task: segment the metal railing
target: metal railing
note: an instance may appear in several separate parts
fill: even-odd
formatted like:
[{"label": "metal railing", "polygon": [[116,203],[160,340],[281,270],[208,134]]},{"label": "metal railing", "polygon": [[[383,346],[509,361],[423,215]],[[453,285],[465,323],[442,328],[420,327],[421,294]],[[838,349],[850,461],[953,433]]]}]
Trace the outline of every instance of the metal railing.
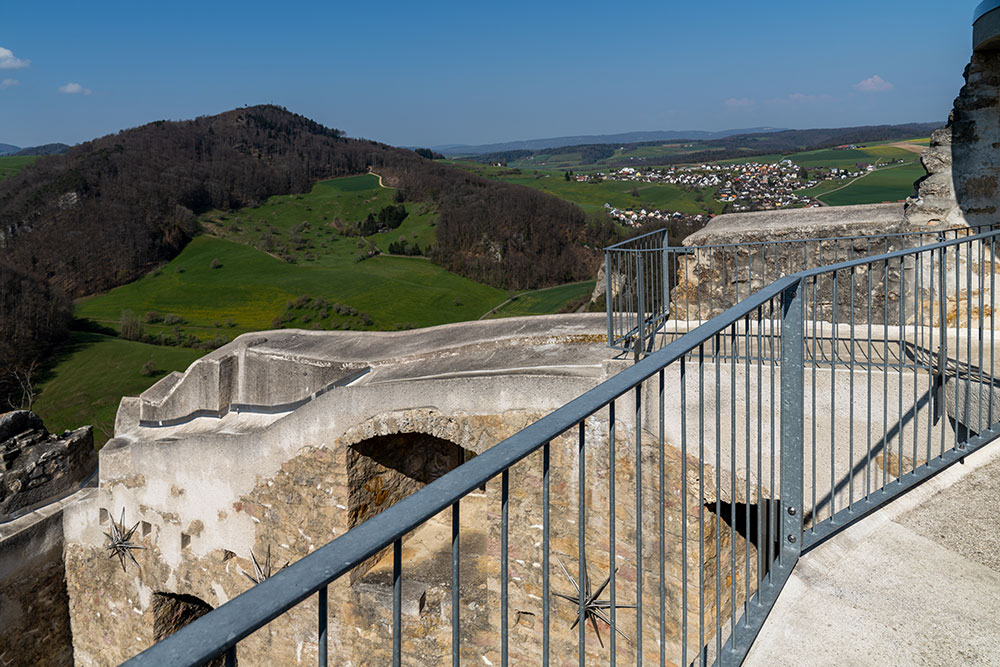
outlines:
[{"label": "metal railing", "polygon": [[[796,239],[683,247],[669,246],[666,230],[649,233],[609,247],[605,251],[606,302],[609,346],[620,350],[648,352],[660,343],[714,317],[779,278],[802,271],[964,237],[974,233],[967,228],[959,228],[873,235]],[[875,290],[894,291],[899,276],[891,274],[871,285]]]},{"label": "metal railing", "polygon": [[[314,614],[316,656],[325,666],[332,621],[341,663],[349,659],[415,664],[548,664],[574,655],[580,665],[610,662],[737,665],[741,663],[802,552],[1000,435],[993,380],[995,255],[998,231],[802,271],[779,278],[581,396],[274,575],[129,661],[130,665],[197,665],[223,653],[235,665],[237,644],[283,613]],[[403,558],[404,544],[430,529],[450,535],[438,556],[451,567],[446,580],[435,582],[440,612],[403,620],[403,582],[420,564]],[[361,604],[345,574],[386,548],[384,585],[391,620],[373,623],[363,636],[341,618]],[[898,289],[876,290],[871,285],[898,274]],[[540,617],[540,628],[520,623],[523,616]],[[329,595],[340,614],[330,615]]]}]

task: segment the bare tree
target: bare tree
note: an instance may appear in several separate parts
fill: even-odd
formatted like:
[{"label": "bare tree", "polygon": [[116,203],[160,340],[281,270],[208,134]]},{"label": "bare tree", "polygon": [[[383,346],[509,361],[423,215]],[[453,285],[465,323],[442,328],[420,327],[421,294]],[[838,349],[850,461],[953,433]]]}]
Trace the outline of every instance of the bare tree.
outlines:
[{"label": "bare tree", "polygon": [[[38,358],[34,358],[24,366],[15,369],[10,372],[11,376],[15,382],[17,388],[14,394],[8,397],[8,403],[12,409],[32,410],[34,403],[37,398],[36,374],[39,364]],[[20,393],[20,401],[16,402],[14,398],[18,390]]]}]

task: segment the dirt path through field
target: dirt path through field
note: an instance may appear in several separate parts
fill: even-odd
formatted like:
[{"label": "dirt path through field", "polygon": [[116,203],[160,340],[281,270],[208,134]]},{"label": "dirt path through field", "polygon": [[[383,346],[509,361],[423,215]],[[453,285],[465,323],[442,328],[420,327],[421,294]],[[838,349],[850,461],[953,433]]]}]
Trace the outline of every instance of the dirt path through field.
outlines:
[{"label": "dirt path through field", "polygon": [[922,154],[926,150],[928,150],[928,146],[925,146],[909,142],[896,142],[898,143],[887,144],[887,146],[898,148],[919,154]]}]

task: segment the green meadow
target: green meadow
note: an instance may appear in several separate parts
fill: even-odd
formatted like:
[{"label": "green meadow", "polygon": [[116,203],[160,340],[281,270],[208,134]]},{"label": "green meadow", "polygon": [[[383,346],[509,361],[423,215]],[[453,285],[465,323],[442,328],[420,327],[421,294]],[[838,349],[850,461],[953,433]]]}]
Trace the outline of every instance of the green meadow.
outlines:
[{"label": "green meadow", "polygon": [[0,180],[1,180],[16,173],[25,167],[37,160],[39,156],[2,156],[0,159]]},{"label": "green meadow", "polygon": [[488,316],[491,319],[508,317],[536,315],[557,312],[569,305],[575,306],[590,298],[595,286],[595,281],[586,281],[516,295],[494,313]]},{"label": "green meadow", "polygon": [[908,164],[876,171],[856,180],[842,189],[819,196],[820,200],[832,206],[902,201],[913,193],[915,181],[927,174],[920,164]]},{"label": "green meadow", "polygon": [[[100,448],[112,434],[118,405],[122,396],[138,395],[169,372],[184,369],[204,353],[191,349],[150,345],[96,333],[76,331],[72,333],[69,340],[57,353],[43,376],[42,390],[33,408],[43,419],[48,430],[57,434],[89,423],[94,426],[95,444]],[[142,374],[145,365],[149,374]]]}]

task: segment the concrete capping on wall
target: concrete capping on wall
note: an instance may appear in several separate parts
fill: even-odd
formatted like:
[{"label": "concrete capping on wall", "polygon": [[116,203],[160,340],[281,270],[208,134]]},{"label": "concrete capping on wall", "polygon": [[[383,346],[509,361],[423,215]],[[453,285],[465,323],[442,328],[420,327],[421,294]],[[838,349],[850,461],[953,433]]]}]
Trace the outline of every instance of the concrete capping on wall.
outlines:
[{"label": "concrete capping on wall", "polygon": [[372,371],[370,367],[366,367],[337,380],[304,398],[290,402],[271,405],[263,405],[243,403],[229,403],[220,410],[200,409],[181,417],[159,420],[139,420],[138,425],[145,428],[174,426],[186,423],[198,418],[208,417],[221,419],[230,412],[243,413],[272,414],[278,414],[295,410],[335,388],[349,385]]}]

